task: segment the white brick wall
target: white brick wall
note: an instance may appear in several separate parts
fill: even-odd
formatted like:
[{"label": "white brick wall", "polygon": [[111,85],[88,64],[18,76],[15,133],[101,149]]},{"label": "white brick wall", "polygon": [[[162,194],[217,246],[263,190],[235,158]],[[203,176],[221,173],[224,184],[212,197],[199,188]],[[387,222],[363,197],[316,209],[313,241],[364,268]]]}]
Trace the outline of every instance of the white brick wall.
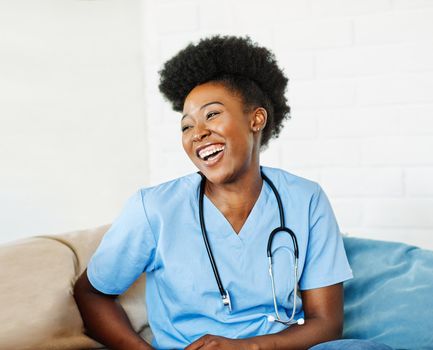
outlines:
[{"label": "white brick wall", "polygon": [[342,230],[356,236],[390,240],[399,240],[433,249],[433,0],[292,0],[288,1],[208,0],[144,0],[144,37],[146,76],[146,107],[149,137],[150,183],[154,184],[195,170],[183,152],[180,142],[179,118],[162,99],[157,90],[157,71],[165,61],[190,42],[211,34],[248,34],[255,40],[273,50],[290,79],[288,96],[293,113],[279,139],[274,141],[262,155],[262,164],[281,167],[296,174],[318,181],[326,191],[332,203]]},{"label": "white brick wall", "polygon": [[396,9],[369,16],[360,16],[353,19],[354,25],[355,42],[362,45],[379,44],[385,44],[401,42],[418,42],[424,40],[430,40],[433,35],[433,26],[432,22],[433,8],[428,8],[405,10]]}]

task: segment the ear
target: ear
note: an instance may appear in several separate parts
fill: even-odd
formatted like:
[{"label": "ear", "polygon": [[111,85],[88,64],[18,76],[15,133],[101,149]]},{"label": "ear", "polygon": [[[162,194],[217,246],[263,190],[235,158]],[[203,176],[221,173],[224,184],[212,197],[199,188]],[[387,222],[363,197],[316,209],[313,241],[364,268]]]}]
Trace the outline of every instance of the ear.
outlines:
[{"label": "ear", "polygon": [[252,113],[252,118],[250,124],[251,128],[253,132],[258,132],[264,129],[266,125],[267,121],[267,113],[266,109],[262,107],[257,107]]}]

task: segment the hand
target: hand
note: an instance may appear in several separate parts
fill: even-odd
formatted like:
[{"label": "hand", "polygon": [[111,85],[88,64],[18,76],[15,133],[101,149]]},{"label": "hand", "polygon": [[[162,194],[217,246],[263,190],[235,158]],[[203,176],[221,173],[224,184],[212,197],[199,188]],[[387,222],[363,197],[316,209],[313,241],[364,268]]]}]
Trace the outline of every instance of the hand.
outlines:
[{"label": "hand", "polygon": [[248,350],[251,348],[250,343],[247,339],[232,339],[214,335],[208,334],[198,339],[185,348],[185,350],[199,350],[197,349],[204,350]]}]

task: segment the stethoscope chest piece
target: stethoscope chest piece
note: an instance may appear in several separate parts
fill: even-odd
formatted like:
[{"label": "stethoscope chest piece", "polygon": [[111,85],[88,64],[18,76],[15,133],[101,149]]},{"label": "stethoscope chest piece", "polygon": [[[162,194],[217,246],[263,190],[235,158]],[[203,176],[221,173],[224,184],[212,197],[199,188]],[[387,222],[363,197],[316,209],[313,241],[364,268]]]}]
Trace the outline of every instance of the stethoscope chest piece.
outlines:
[{"label": "stethoscope chest piece", "polygon": [[232,311],[232,307],[230,295],[228,290],[226,288],[225,293],[225,294],[226,295],[222,296],[223,304],[228,307],[229,312],[231,313]]}]

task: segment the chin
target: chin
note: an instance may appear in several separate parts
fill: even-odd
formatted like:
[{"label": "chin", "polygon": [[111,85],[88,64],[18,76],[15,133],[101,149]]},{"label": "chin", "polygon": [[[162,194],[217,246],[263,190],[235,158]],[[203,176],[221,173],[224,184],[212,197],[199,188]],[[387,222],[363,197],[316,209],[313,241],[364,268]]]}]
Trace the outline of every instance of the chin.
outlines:
[{"label": "chin", "polygon": [[207,169],[199,169],[204,176],[206,177],[207,181],[208,181],[215,184],[219,184],[224,183],[225,176],[221,173],[223,172],[218,172],[213,170]]},{"label": "chin", "polygon": [[216,185],[227,184],[234,182],[240,178],[244,174],[254,165],[247,160],[243,159],[223,158],[218,163],[211,166],[207,166],[201,162],[197,162],[194,160],[195,165],[206,178],[210,182]]},{"label": "chin", "polygon": [[236,171],[233,169],[229,169],[231,168],[223,167],[225,168],[213,169],[205,168],[200,170],[205,176],[207,180],[213,184],[217,185],[226,184],[232,182],[233,182],[236,177]]}]

